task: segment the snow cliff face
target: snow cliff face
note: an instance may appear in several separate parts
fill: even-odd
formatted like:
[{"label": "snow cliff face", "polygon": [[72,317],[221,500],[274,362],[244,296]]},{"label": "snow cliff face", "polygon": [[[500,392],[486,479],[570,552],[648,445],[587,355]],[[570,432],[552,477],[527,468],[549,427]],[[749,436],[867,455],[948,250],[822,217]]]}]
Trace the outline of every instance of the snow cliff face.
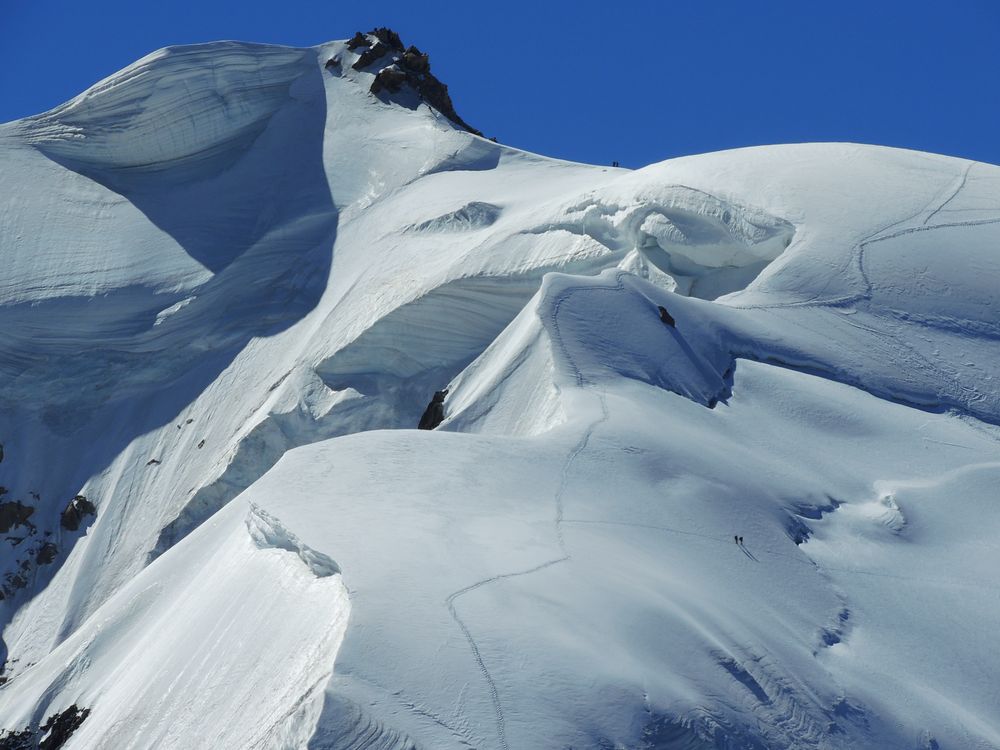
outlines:
[{"label": "snow cliff face", "polygon": [[[353,67],[367,47],[340,41],[308,50],[225,42],[157,51],[51,112],[0,127],[0,327],[0,580],[2,622],[0,728],[41,734],[46,721],[87,710],[66,747],[889,748],[1000,747],[994,640],[997,515],[991,492],[997,470],[1000,168],[925,154],[843,144],[768,147],[672,160],[633,172],[555,161],[498,145],[460,129],[404,86],[391,97],[370,94],[379,65]],[[449,386],[445,423],[432,433],[412,431],[433,391]]]}]

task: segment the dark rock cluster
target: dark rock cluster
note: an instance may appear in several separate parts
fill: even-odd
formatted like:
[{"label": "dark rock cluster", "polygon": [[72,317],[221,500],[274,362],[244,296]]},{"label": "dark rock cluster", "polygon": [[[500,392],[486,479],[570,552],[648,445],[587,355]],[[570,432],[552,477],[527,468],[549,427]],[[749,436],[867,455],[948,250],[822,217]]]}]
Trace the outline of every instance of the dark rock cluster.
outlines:
[{"label": "dark rock cluster", "polygon": [[31,506],[23,504],[19,501],[6,502],[0,503],[0,533],[6,533],[20,526],[25,526],[31,528],[35,528],[29,519],[34,513],[35,509]]},{"label": "dark rock cluster", "polygon": [[[468,124],[457,114],[446,85],[432,74],[428,55],[414,46],[405,47],[397,32],[385,27],[379,27],[366,34],[358,32],[347,43],[348,50],[358,52],[359,56],[352,66],[356,70],[364,70],[378,63],[380,67],[370,88],[371,93],[383,99],[402,92],[406,86],[416,92],[420,98],[460,127],[476,135],[482,136],[481,132]],[[341,63],[337,57],[327,62],[327,68],[339,68]]]},{"label": "dark rock cluster", "polygon": [[35,556],[36,563],[40,565],[46,565],[53,562],[58,552],[58,547],[54,544],[50,542],[44,542],[38,550]]},{"label": "dark rock cluster", "polygon": [[[40,566],[52,564],[57,559],[60,550],[56,543],[48,539],[54,532],[45,529],[44,518],[40,521],[36,513],[38,508],[18,500],[0,502],[0,534],[5,535],[1,538],[17,551],[11,568],[3,573],[0,583],[0,601],[10,598],[18,591],[27,587],[33,578],[36,569]],[[96,506],[83,495],[76,495],[67,505],[60,515],[61,526],[68,531],[78,531],[86,518],[96,515]],[[38,503],[41,499],[39,494],[32,491],[31,496]],[[0,487],[0,496],[6,493],[6,488]]]},{"label": "dark rock cluster", "polygon": [[[31,519],[37,509],[18,500],[0,503],[0,533],[4,534],[4,540],[15,548],[36,536],[39,531]],[[27,586],[34,566],[38,564],[38,554],[41,548],[28,541],[25,546],[20,548],[21,553],[14,561],[14,568],[4,573],[0,588],[0,600],[4,600],[18,590]],[[0,495],[6,494],[6,488],[0,487]]]},{"label": "dark rock cluster", "polygon": [[57,750],[65,745],[72,735],[82,724],[90,713],[90,708],[79,708],[74,704],[63,711],[49,716],[44,723],[37,726],[15,731],[0,731],[0,750]]}]

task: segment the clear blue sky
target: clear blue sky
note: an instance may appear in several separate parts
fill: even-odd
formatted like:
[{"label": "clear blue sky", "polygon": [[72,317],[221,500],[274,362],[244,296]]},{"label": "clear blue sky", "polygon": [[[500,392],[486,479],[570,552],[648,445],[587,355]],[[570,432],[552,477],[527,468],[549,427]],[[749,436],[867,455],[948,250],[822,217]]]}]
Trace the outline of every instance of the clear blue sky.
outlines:
[{"label": "clear blue sky", "polygon": [[233,39],[304,46],[341,38],[380,24],[394,27],[405,41],[430,53],[433,70],[450,87],[458,112],[471,124],[506,143],[548,155],[588,162],[639,166],[673,156],[757,144],[810,141],[855,141],[912,148],[1000,163],[1000,2],[996,0],[868,0],[759,2],[670,0],[452,2],[344,0],[163,0],[159,2],[112,0],[0,0],[0,122],[46,110],[154,49],[171,44]]}]

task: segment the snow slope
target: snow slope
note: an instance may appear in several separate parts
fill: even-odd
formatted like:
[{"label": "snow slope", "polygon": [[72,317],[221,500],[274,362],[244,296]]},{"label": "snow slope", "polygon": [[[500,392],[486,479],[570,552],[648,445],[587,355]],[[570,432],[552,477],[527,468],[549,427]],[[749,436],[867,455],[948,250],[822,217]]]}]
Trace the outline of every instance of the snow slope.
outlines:
[{"label": "snow slope", "polygon": [[[463,131],[411,95],[373,97],[367,90],[384,59],[358,71],[344,41],[304,50],[230,42],[160,50],[49,113],[0,126],[0,258],[0,387],[2,620],[0,728],[29,730],[73,705],[91,710],[65,747],[886,748],[1000,748],[999,662],[990,626],[998,614],[995,485],[998,430],[1000,167],[851,143],[778,146],[675,159],[632,172],[561,162],[511,149]],[[446,422],[434,433],[412,431],[432,391],[449,385]],[[92,500],[97,512],[70,531],[59,515],[76,494]],[[676,329],[659,321],[658,304],[672,312]]]}]

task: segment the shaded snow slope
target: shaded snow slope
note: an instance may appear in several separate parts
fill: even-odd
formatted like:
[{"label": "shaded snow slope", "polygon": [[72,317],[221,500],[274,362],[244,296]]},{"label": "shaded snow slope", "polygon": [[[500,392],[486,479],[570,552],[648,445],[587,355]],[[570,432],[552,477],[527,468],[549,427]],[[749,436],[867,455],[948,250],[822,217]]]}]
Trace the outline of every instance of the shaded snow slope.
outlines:
[{"label": "shaded snow slope", "polygon": [[[110,599],[93,617],[24,677],[25,687],[12,688],[20,679],[5,690],[4,722],[6,726],[25,727],[56,710],[69,694],[80,705],[105,707],[91,714],[72,740],[76,747],[221,747],[300,746],[310,734],[319,713],[318,692],[329,676],[348,616],[347,592],[331,559],[304,546],[263,510],[245,507],[240,522],[222,529],[214,522],[193,536],[184,553],[158,562]],[[37,680],[51,684],[56,695],[35,696],[26,687]],[[242,655],[225,666],[215,663],[216,655],[233,648]]]},{"label": "shaded snow slope", "polygon": [[[374,73],[351,67],[358,54],[341,41],[306,50],[228,42],[160,50],[50,112],[0,127],[0,258],[0,446],[1,729],[34,728],[73,705],[91,710],[66,747],[476,747],[907,748],[1000,746],[989,623],[997,616],[995,514],[990,505],[1000,421],[996,279],[1000,273],[1000,168],[925,154],[846,144],[775,146],[676,159],[632,172],[543,159],[466,133],[416,98],[407,107],[369,94]],[[431,394],[450,385],[445,424],[432,434],[411,431]],[[69,518],[62,511],[80,494],[97,512]],[[661,323],[656,306],[669,309],[677,328]]]}]

